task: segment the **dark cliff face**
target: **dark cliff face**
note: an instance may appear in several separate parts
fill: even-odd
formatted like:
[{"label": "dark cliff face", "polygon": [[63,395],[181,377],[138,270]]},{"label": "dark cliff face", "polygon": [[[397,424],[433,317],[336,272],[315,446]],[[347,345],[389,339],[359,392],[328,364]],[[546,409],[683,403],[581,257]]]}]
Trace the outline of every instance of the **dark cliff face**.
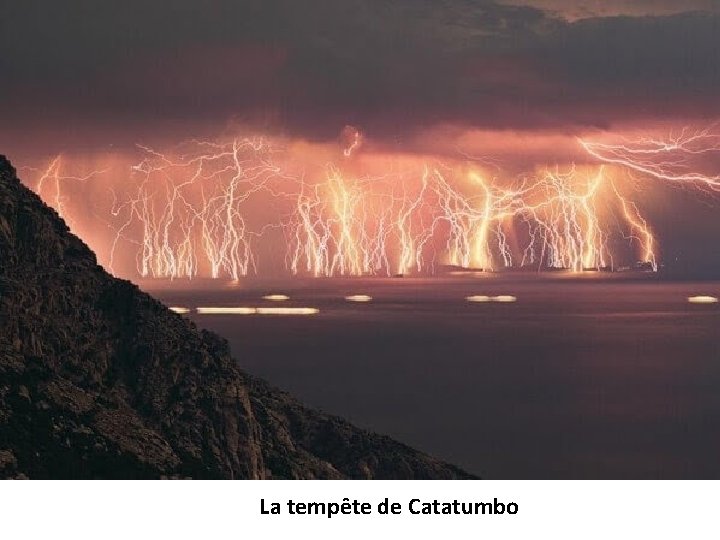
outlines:
[{"label": "dark cliff face", "polygon": [[170,477],[221,478],[463,478],[469,475],[390,439],[357,429],[343,420],[307,409],[291,397],[238,370],[225,341],[174,313],[129,282],[111,277],[97,263],[94,255],[38,197],[20,184],[10,163],[0,155],[0,477],[61,478],[147,478]]}]

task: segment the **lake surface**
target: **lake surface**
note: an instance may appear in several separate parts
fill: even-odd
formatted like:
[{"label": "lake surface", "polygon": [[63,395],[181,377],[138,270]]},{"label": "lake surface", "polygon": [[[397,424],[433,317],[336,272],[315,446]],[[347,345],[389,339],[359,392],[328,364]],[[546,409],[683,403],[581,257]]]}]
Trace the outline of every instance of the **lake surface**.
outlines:
[{"label": "lake surface", "polygon": [[[585,279],[502,276],[422,279],[330,279],[279,281],[252,280],[233,285],[191,283],[192,291],[151,283],[142,285],[168,305],[189,308],[187,317],[227,338],[241,367],[294,394],[307,404],[344,417],[362,427],[387,435],[487,478],[720,478],[720,304],[689,304],[688,296],[720,296],[720,282],[666,283],[645,279]],[[303,315],[236,314],[197,314],[197,307],[312,308]],[[467,296],[515,296],[515,302],[467,302]],[[346,295],[370,295],[370,302],[348,302]],[[284,301],[262,299],[272,294],[290,297]]]}]

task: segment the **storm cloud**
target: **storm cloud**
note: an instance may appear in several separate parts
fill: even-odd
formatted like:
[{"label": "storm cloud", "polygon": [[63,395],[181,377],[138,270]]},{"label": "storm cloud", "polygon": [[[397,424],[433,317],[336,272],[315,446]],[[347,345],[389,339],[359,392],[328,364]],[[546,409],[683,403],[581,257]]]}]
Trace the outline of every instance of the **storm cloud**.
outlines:
[{"label": "storm cloud", "polygon": [[720,15],[700,2],[687,4],[690,11],[678,13],[659,2],[655,13],[647,1],[637,16],[598,16],[568,21],[557,9],[577,3],[530,1],[531,6],[476,0],[230,0],[165,2],[69,0],[62,2],[27,0],[5,4],[0,22],[0,144],[24,131],[60,130],[66,137],[81,131],[108,134],[138,130],[148,132],[171,124],[207,127],[235,119],[315,140],[335,137],[344,124],[359,125],[376,140],[397,140],[432,126],[450,124],[476,129],[558,130],[567,132],[622,123],[705,119],[720,114],[720,55],[717,43],[720,32]]}]

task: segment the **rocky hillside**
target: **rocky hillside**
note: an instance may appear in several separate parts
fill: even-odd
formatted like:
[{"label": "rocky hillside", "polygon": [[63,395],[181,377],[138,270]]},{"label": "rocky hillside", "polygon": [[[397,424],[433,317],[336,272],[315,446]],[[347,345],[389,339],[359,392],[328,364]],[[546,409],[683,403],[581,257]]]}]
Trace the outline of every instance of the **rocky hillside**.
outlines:
[{"label": "rocky hillside", "polygon": [[19,182],[10,163],[0,155],[0,477],[67,478],[466,478],[468,474],[389,439],[356,428],[344,421],[306,408],[288,395],[242,372],[230,355],[226,342],[174,313],[129,282],[113,278],[97,264],[95,256],[83,242],[70,233],[62,219]]}]

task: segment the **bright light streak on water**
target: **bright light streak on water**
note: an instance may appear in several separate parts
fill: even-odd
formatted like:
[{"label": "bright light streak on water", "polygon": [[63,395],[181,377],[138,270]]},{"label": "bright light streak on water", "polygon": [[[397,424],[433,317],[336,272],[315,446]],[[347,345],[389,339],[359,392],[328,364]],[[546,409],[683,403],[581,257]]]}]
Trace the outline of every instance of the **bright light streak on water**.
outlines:
[{"label": "bright light streak on water", "polygon": [[197,313],[201,315],[313,315],[319,313],[319,309],[308,307],[289,307],[285,308],[275,307],[197,307]]},{"label": "bright light streak on water", "polygon": [[172,311],[178,314],[188,314],[190,311],[190,309],[185,307],[178,307],[175,306],[168,308]]},{"label": "bright light streak on water", "polygon": [[517,299],[515,296],[505,295],[500,295],[502,296],[498,296],[492,297],[492,301],[502,303],[513,303],[517,301]]},{"label": "bright light streak on water", "polygon": [[264,315],[313,315],[319,313],[319,309],[315,308],[306,307],[278,308],[258,307],[256,310],[257,314]]},{"label": "bright light streak on water", "polygon": [[368,295],[353,295],[345,297],[345,300],[351,302],[357,302],[359,303],[368,302],[372,301],[372,297]]},{"label": "bright light streak on water", "polygon": [[271,294],[263,297],[263,299],[270,301],[277,302],[281,302],[289,300],[289,296],[282,294]]},{"label": "bright light streak on water", "polygon": [[469,302],[476,303],[483,303],[490,302],[492,297],[480,295],[476,295],[474,296],[470,296],[465,299]]},{"label": "bright light streak on water", "polygon": [[257,309],[253,307],[197,307],[197,313],[204,315],[226,314],[237,315],[251,315],[257,313]]},{"label": "bright light streak on water", "polygon": [[694,296],[688,298],[688,302],[694,304],[716,304],[720,301],[717,297],[707,296]]}]

